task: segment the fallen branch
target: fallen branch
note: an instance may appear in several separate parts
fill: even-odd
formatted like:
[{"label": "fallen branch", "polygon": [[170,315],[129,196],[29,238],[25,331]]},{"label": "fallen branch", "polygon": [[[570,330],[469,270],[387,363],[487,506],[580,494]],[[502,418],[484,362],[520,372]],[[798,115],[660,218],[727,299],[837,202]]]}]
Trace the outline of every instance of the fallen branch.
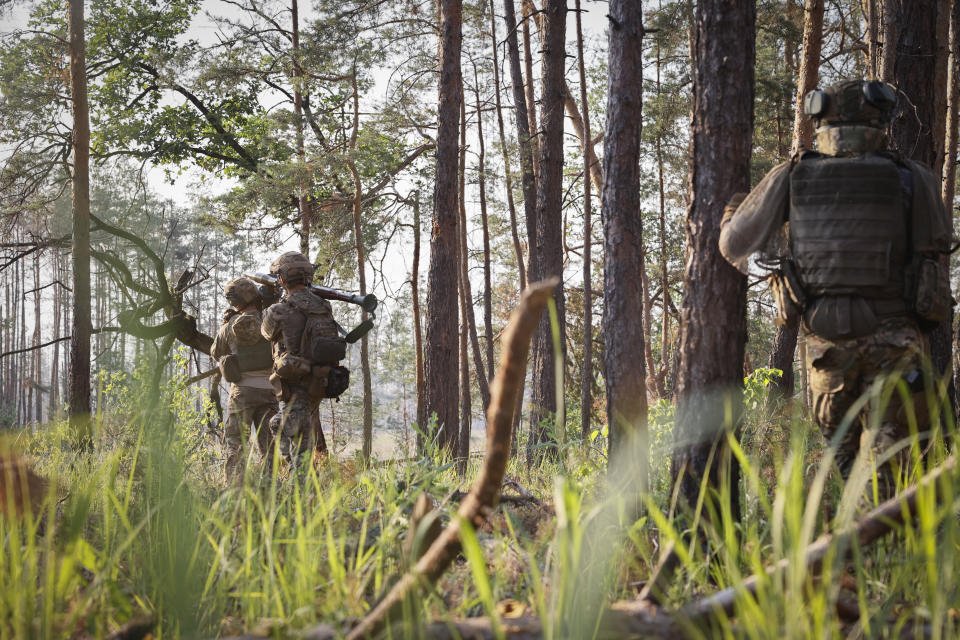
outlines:
[{"label": "fallen branch", "polygon": [[219,367],[213,367],[213,368],[187,379],[184,384],[189,385],[193,384],[210,377],[219,372]]},{"label": "fallen branch", "polygon": [[473,487],[458,510],[458,514],[415,565],[347,636],[347,640],[358,640],[376,635],[401,609],[405,600],[420,587],[432,584],[440,577],[461,550],[460,532],[461,522],[467,521],[476,526],[482,524],[496,505],[510,452],[512,421],[525,371],[530,339],[559,279],[552,278],[547,281],[531,285],[524,293],[518,307],[513,313],[504,338],[501,365],[491,386],[491,400],[487,413],[487,438],[486,457]]}]

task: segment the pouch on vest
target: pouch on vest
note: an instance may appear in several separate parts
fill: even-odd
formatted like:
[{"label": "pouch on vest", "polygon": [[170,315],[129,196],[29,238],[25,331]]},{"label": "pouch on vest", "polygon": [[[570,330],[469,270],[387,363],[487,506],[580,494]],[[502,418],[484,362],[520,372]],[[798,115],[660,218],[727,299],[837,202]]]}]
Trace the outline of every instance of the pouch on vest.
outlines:
[{"label": "pouch on vest", "polygon": [[230,354],[220,359],[219,366],[223,378],[226,382],[233,383],[238,382],[242,377],[242,371],[236,355]]},{"label": "pouch on vest", "polygon": [[949,273],[947,267],[934,258],[921,258],[915,265],[913,300],[914,310],[922,319],[937,323],[942,322],[949,317],[949,312],[953,302],[950,293]]},{"label": "pouch on vest", "polygon": [[297,381],[311,373],[311,363],[307,360],[289,353],[285,353],[277,358],[274,363],[274,369],[276,374],[283,379],[290,381]]},{"label": "pouch on vest", "polygon": [[799,321],[801,314],[801,309],[790,296],[785,278],[783,272],[779,271],[772,274],[769,278],[769,284],[771,292],[775,300],[777,311],[775,322],[776,326],[791,328],[795,327]]},{"label": "pouch on vest", "polygon": [[326,397],[325,393],[328,385],[328,377],[331,370],[330,366],[313,365],[311,375],[307,384],[308,395],[314,399]]},{"label": "pouch on vest", "polygon": [[241,371],[256,371],[268,369],[273,365],[273,359],[270,344],[266,340],[260,339],[257,343],[250,345],[238,345],[236,351],[236,357]]},{"label": "pouch on vest", "polygon": [[327,383],[325,391],[325,397],[330,398],[337,398],[346,391],[349,386],[349,369],[341,366],[332,366],[327,376]]},{"label": "pouch on vest", "polygon": [[336,337],[324,337],[314,335],[304,347],[305,349],[300,353],[305,357],[314,363],[333,365],[345,358],[346,354],[346,343],[342,338]]}]

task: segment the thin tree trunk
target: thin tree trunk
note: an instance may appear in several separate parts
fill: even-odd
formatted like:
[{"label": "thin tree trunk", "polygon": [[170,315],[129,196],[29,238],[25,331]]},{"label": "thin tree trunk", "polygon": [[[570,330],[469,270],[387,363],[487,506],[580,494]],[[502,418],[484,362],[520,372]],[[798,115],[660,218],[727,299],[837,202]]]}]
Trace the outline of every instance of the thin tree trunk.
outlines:
[{"label": "thin tree trunk", "polygon": [[294,99],[295,140],[296,146],[298,181],[298,208],[301,226],[300,233],[300,252],[309,259],[311,224],[311,214],[309,202],[309,188],[307,183],[304,141],[304,128],[302,91],[304,82],[304,75],[300,58],[299,33],[298,0],[291,0],[292,40],[292,51]]},{"label": "thin tree trunk", "polygon": [[642,130],[643,13],[641,3],[630,0],[611,0],[609,7],[610,34],[609,39],[607,117],[605,136],[604,196],[602,203],[605,254],[603,335],[604,339],[604,366],[607,400],[609,463],[611,469],[633,467],[630,474],[621,481],[634,488],[642,488],[646,483],[648,465],[647,400],[644,359],[636,356],[645,352],[644,335],[641,319],[644,309],[642,284],[636,274],[643,269],[642,228],[640,201],[640,145]]},{"label": "thin tree trunk", "polygon": [[960,108],[960,0],[953,0],[951,4],[950,23],[950,56],[948,65],[947,112],[947,123],[945,141],[945,161],[943,169],[943,177],[942,194],[944,205],[952,216],[955,190],[958,141],[958,108]]},{"label": "thin tree trunk", "polygon": [[[363,192],[361,178],[351,154],[347,155],[347,164],[354,182],[353,207],[353,230],[358,269],[359,293],[361,297],[367,295],[367,288],[365,272],[365,252],[363,244],[362,221],[362,212]],[[362,454],[365,461],[369,460],[372,450],[373,405],[371,373],[369,359],[368,333],[361,338],[361,367],[363,382],[363,399]],[[350,151],[354,150],[359,130],[359,93],[355,69],[352,75],[353,105],[353,127],[350,142]],[[365,310],[361,314],[361,322],[368,318]],[[321,440],[323,433],[318,433],[318,444]]]},{"label": "thin tree trunk", "polygon": [[[519,273],[519,291],[523,291],[527,287],[526,266],[521,243],[519,238],[516,208],[513,195],[513,188],[511,174],[511,165],[508,152],[500,93],[500,87],[499,64],[497,54],[497,34],[494,4],[494,0],[490,0],[491,34],[493,62],[494,92],[500,146],[503,160],[506,196],[510,221],[511,235]],[[513,37],[515,42],[516,36],[514,32]]]},{"label": "thin tree trunk", "polygon": [[800,149],[811,149],[813,120],[803,113],[803,98],[810,91],[816,88],[818,81],[823,32],[824,0],[806,0],[804,12],[804,22],[802,59],[798,82],[798,88],[793,129],[793,147],[794,153]]},{"label": "thin tree trunk", "polygon": [[[539,280],[556,276],[562,279],[563,271],[562,188],[564,111],[563,106],[563,76],[565,64],[565,31],[567,10],[565,0],[547,0],[544,7],[545,13],[542,64],[543,94],[543,133],[540,145],[540,171],[537,193],[537,241],[535,250],[540,256],[540,270],[533,275]],[[562,392],[563,380],[557,380],[556,374],[562,375],[565,356],[565,317],[563,283],[554,292],[558,323],[560,353],[555,353],[553,333],[548,315],[542,318],[534,341],[531,426],[531,435],[528,445],[528,462],[532,463],[539,455],[538,445],[549,444],[547,449],[552,451],[553,439],[558,436],[562,439],[565,421],[557,391]],[[555,425],[554,436],[549,434],[545,424],[551,419]]]},{"label": "thin tree trunk", "polygon": [[[892,127],[895,146],[903,156],[926,164],[938,175],[942,175],[946,114],[946,46],[943,25],[949,26],[949,14],[943,0],[931,0],[927,2],[899,2],[896,14],[898,36],[893,69],[893,81],[900,93],[897,110]],[[950,317],[929,333],[931,356],[936,372],[942,375],[948,371],[952,361],[952,309]],[[949,256],[943,256],[942,260],[949,262]],[[951,387],[951,403],[954,400]]]},{"label": "thin tree trunk", "polygon": [[42,363],[42,350],[38,347],[42,344],[41,321],[41,309],[42,299],[40,285],[40,252],[35,252],[33,263],[34,299],[34,329],[32,346],[36,349],[33,353],[33,366],[32,379],[34,391],[34,419],[39,423],[43,421],[43,400],[41,391],[43,378]]},{"label": "thin tree trunk", "polygon": [[[658,180],[658,203],[659,209],[658,226],[660,249],[660,278],[662,311],[661,326],[661,343],[660,364],[661,370],[657,376],[665,390],[665,380],[670,361],[670,315],[669,311],[670,295],[670,289],[668,273],[668,244],[666,234],[666,205],[664,171],[664,163],[662,145],[663,126],[659,122],[656,131],[655,146]],[[658,38],[656,46],[656,89],[658,102],[661,98],[662,92],[661,76],[662,56],[660,43]],[[662,9],[662,1],[658,3]]]},{"label": "thin tree trunk", "polygon": [[894,82],[894,67],[896,59],[896,45],[898,37],[898,28],[897,5],[904,0],[881,0],[883,4],[883,23],[880,67],[879,72],[879,80],[890,83]]},{"label": "thin tree trunk", "polygon": [[90,428],[90,347],[91,325],[90,256],[89,145],[90,138],[85,59],[84,9],[82,0],[68,0],[68,11],[70,47],[70,70],[73,125],[72,146],[73,158],[72,193],[72,231],[73,293],[74,306],[70,356],[70,389],[69,398],[71,427],[82,447],[93,443]]},{"label": "thin tree trunk", "polygon": [[436,415],[440,446],[455,453],[459,408],[457,381],[454,373],[457,369],[457,317],[450,312],[457,305],[457,279],[449,277],[457,271],[457,190],[459,113],[462,94],[460,63],[461,41],[461,0],[440,0],[440,24],[439,51],[440,69],[438,107],[438,119],[433,222],[428,283],[425,366],[426,386],[425,396],[427,416]]},{"label": "thin tree trunk", "polygon": [[412,300],[416,365],[416,420],[418,429],[417,440],[417,452],[423,451],[423,433],[425,433],[427,416],[424,395],[425,388],[423,346],[423,337],[422,333],[419,285],[419,271],[421,243],[420,238],[421,231],[420,212],[420,193],[415,191],[413,205],[414,227],[414,238],[413,261],[411,280],[411,296]]},{"label": "thin tree trunk", "polygon": [[[803,98],[810,91],[816,88],[818,82],[823,32],[824,0],[807,0],[805,6],[802,57],[799,75],[793,131],[792,149],[794,153],[802,149],[810,149],[812,145],[812,120],[803,113]],[[791,398],[794,390],[794,374],[793,365],[799,330],[799,325],[792,327],[777,327],[773,345],[769,360],[769,367],[783,371],[781,378],[774,383],[774,392],[782,398]],[[870,0],[872,7],[875,0]]]},{"label": "thin tree trunk", "polygon": [[867,59],[868,78],[876,79],[880,68],[879,15],[877,4],[878,0],[866,0],[867,7],[866,11]]},{"label": "thin tree trunk", "polygon": [[[653,358],[652,345],[652,306],[650,290],[650,281],[646,266],[646,258],[647,252],[646,245],[641,234],[640,241],[640,272],[642,299],[642,313],[641,320],[644,344],[643,350],[646,374],[646,388],[648,393],[656,393],[657,397],[663,397],[663,390],[659,384],[655,374],[656,366]],[[642,232],[642,212],[638,211],[641,229]]]},{"label": "thin tree trunk", "polygon": [[[476,108],[477,112],[477,131],[479,148],[478,157],[478,183],[480,203],[483,245],[484,296],[483,300],[486,362],[486,374],[481,367],[477,371],[478,378],[485,375],[488,385],[494,374],[494,351],[492,317],[491,255],[486,193],[485,143],[483,133],[481,104],[479,94],[479,80],[477,74],[476,67],[474,67]],[[466,235],[464,230],[464,244],[466,241]],[[467,264],[465,255],[464,264]]]},{"label": "thin tree trunk", "polygon": [[[460,318],[459,351],[460,424],[456,449],[457,467],[458,474],[463,475],[466,471],[469,448],[472,412],[469,355],[469,341],[471,329],[470,314],[473,304],[469,286],[469,277],[466,265],[468,257],[466,233],[465,179],[466,133],[467,124],[465,106],[465,94],[461,88],[464,98],[460,105],[460,137],[458,171],[458,273]],[[482,363],[478,361],[479,367],[477,367],[478,380],[483,377]]]},{"label": "thin tree trunk", "polygon": [[538,125],[534,84],[532,45],[530,23],[536,10],[531,0],[521,0],[523,15],[522,30],[526,79],[525,91],[526,109],[528,120],[528,129],[532,145],[532,167],[534,175],[538,181],[541,175],[540,166],[540,133]]},{"label": "thin tree trunk", "polygon": [[[593,368],[593,316],[592,312],[593,300],[591,264],[592,258],[592,212],[591,181],[589,177],[591,160],[584,152],[584,203],[583,207],[584,219],[583,276],[583,305],[584,310],[583,325],[583,356],[581,390],[581,439],[588,444],[591,431]],[[581,11],[581,1],[575,0],[578,67],[581,101],[584,105],[583,116],[583,138],[589,142],[591,137],[584,56]]]},{"label": "thin tree trunk", "polygon": [[[50,374],[50,390],[48,410],[49,419],[54,419],[59,412],[59,371],[60,345],[59,341],[54,343]],[[53,300],[53,337],[59,339],[61,335],[61,322],[63,299],[62,286],[55,284]],[[61,254],[59,249],[54,249],[51,253],[52,270],[56,280],[63,282],[61,271]]]},{"label": "thin tree trunk", "polygon": [[738,3],[733,7],[723,0],[701,0],[697,3],[694,34],[693,99],[691,142],[690,206],[687,219],[687,253],[681,323],[680,363],[677,385],[678,400],[675,433],[679,447],[673,461],[673,476],[687,505],[697,505],[701,478],[708,476],[710,486],[719,491],[728,488],[730,512],[739,520],[739,467],[726,446],[726,435],[738,425],[746,336],[746,278],[720,256],[718,242],[723,206],[734,193],[749,191],[753,120],[755,41],[755,3]]}]

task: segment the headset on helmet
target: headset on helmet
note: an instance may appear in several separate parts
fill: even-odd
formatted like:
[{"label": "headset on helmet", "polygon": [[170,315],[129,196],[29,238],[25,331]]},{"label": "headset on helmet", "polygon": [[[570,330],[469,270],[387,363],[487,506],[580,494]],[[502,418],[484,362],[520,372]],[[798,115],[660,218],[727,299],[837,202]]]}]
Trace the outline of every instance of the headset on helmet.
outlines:
[{"label": "headset on helmet", "polygon": [[888,85],[880,81],[846,80],[833,85],[824,90],[815,89],[804,95],[803,108],[805,114],[829,124],[858,124],[870,126],[882,127],[896,104],[896,92]]}]

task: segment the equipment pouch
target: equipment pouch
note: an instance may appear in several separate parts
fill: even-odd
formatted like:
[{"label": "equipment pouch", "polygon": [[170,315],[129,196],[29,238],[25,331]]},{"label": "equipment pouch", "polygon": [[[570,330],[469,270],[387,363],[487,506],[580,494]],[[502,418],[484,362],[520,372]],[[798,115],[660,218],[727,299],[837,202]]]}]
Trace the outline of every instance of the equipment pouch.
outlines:
[{"label": "equipment pouch", "polygon": [[947,266],[934,258],[922,258],[916,263],[915,284],[913,298],[915,312],[925,320],[938,323],[947,319],[953,303],[950,293],[949,273]]},{"label": "equipment pouch", "polygon": [[313,336],[308,345],[309,353],[302,354],[315,363],[333,365],[345,358],[346,352],[346,343],[343,338],[335,337],[329,337]]},{"label": "equipment pouch", "polygon": [[331,366],[315,365],[312,368],[311,375],[307,384],[308,393],[309,397],[314,399],[326,397],[325,393],[328,385],[328,377],[331,370]]},{"label": "equipment pouch", "polygon": [[234,354],[230,354],[220,359],[219,366],[223,378],[226,382],[233,383],[238,382],[242,377],[242,373],[239,361]]},{"label": "equipment pouch", "polygon": [[769,277],[769,286],[776,303],[777,313],[775,320],[775,325],[783,327],[792,328],[796,326],[800,319],[802,310],[799,306],[793,299],[788,290],[787,281],[782,271],[778,271]]},{"label": "equipment pouch", "polygon": [[346,391],[349,386],[349,369],[341,366],[332,366],[327,376],[327,383],[325,391],[325,397],[330,398],[337,398]]},{"label": "equipment pouch", "polygon": [[252,345],[238,345],[236,352],[239,367],[241,371],[257,371],[268,369],[272,366],[273,360],[272,354],[269,342],[261,339],[256,343]]},{"label": "equipment pouch", "polygon": [[289,353],[284,353],[275,360],[274,365],[274,369],[277,375],[285,380],[296,381],[311,373],[311,365],[310,361]]}]

